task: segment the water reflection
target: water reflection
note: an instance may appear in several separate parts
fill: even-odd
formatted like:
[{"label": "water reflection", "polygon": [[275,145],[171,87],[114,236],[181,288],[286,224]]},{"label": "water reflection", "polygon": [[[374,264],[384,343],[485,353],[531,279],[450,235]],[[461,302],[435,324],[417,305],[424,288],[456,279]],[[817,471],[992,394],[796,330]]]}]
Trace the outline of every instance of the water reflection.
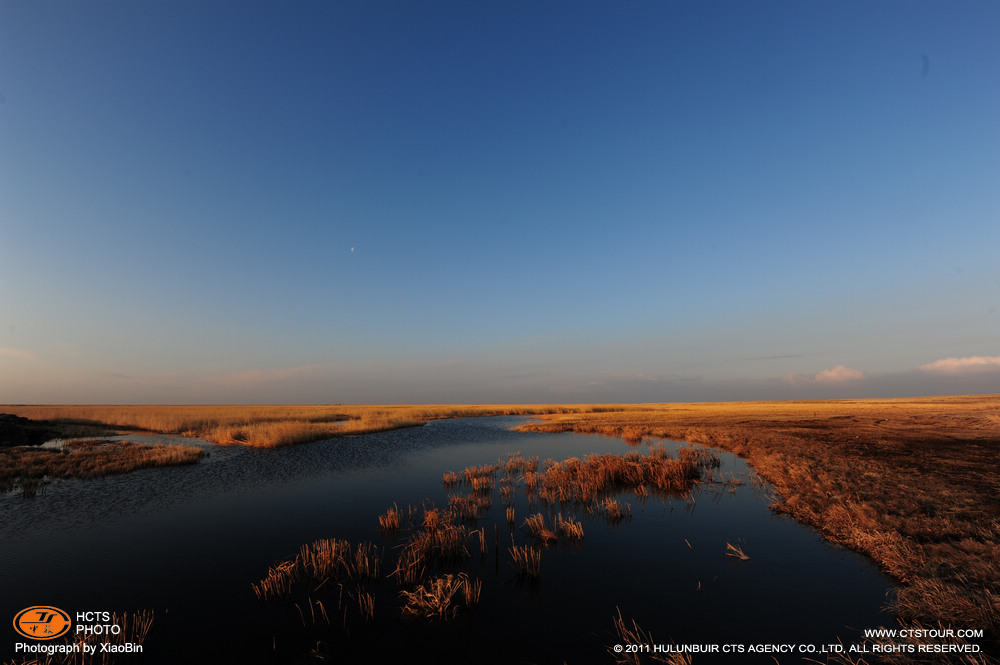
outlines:
[{"label": "water reflection", "polygon": [[[70,609],[157,610],[157,620],[143,662],[285,662],[288,652],[274,653],[273,615],[258,603],[249,589],[275,561],[294,555],[302,544],[329,537],[373,542],[391,552],[396,543],[379,534],[377,516],[392,504],[448,503],[442,473],[493,462],[512,451],[558,460],[603,452],[625,453],[631,448],[621,441],[593,435],[510,432],[523,417],[431,421],[427,426],[274,450],[209,446],[212,454],[196,466],[149,470],[100,480],[54,483],[34,501],[9,496],[0,500],[0,583],[9,613],[40,602]],[[663,643],[788,642],[826,643],[856,638],[847,626],[862,629],[891,621],[880,609],[890,582],[859,555],[826,545],[813,531],[772,513],[744,461],[723,453],[716,478],[743,480],[743,484],[698,484],[691,496],[668,498],[622,496],[631,506],[632,520],[614,526],[580,513],[586,535],[581,545],[559,542],[544,551],[539,585],[520,584],[504,555],[509,544],[526,542],[521,529],[508,533],[501,502],[496,498],[486,526],[498,523],[501,557],[476,558],[469,571],[484,581],[480,608],[459,627],[399,623],[394,598],[379,597],[378,621],[358,628],[351,638],[358,651],[346,654],[339,635],[330,634],[339,659],[392,663],[413,658],[412,650],[389,649],[386,644],[404,644],[431,652],[437,662],[611,663],[605,649],[615,641],[612,623],[618,608]],[[743,546],[749,562],[726,556],[728,542]],[[519,492],[514,505],[518,516],[528,515],[527,498]],[[211,601],[215,620],[207,627],[199,613]]]}]

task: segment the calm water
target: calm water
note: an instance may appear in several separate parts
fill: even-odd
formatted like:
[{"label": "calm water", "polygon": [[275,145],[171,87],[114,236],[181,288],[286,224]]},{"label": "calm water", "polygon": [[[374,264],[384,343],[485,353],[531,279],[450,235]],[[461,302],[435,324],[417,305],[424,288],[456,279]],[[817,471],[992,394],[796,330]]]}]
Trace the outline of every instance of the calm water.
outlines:
[{"label": "calm water", "polygon": [[[197,466],[145,471],[101,480],[57,483],[36,499],[0,496],[0,598],[7,617],[30,605],[53,605],[69,611],[154,609],[157,617],[142,663],[315,662],[272,650],[276,639],[287,643],[290,618],[258,603],[250,588],[274,562],[294,555],[302,544],[329,537],[372,541],[386,549],[389,570],[396,544],[379,535],[377,516],[392,504],[448,503],[441,474],[491,462],[513,451],[559,460],[583,454],[631,450],[623,441],[593,435],[510,432],[523,417],[433,421],[423,427],[275,450],[208,447],[212,454]],[[392,583],[380,583],[374,623],[351,622],[350,651],[344,651],[344,630],[338,626],[319,636],[320,648],[337,652],[331,662],[395,663],[402,661],[577,664],[614,662],[605,649],[618,642],[612,623],[618,609],[663,644],[855,643],[858,630],[892,623],[881,609],[891,582],[859,555],[825,544],[815,532],[767,510],[768,498],[753,490],[744,461],[724,453],[721,474],[746,481],[735,489],[702,485],[693,507],[680,499],[639,501],[631,494],[620,497],[632,505],[632,521],[614,527],[580,513],[587,536],[580,547],[559,543],[544,550],[538,587],[516,583],[505,549],[532,541],[519,529],[509,534],[498,497],[486,522],[490,546],[487,557],[475,556],[465,570],[483,580],[482,603],[474,613],[445,626],[398,622]],[[771,657],[699,655],[692,662],[775,662]],[[725,556],[727,542],[741,542],[751,561]],[[500,522],[500,561],[493,554],[493,521]],[[0,659],[13,657],[14,632],[10,629]],[[530,513],[522,491],[516,505],[519,522]],[[802,657],[784,655],[780,663],[799,663]]]}]

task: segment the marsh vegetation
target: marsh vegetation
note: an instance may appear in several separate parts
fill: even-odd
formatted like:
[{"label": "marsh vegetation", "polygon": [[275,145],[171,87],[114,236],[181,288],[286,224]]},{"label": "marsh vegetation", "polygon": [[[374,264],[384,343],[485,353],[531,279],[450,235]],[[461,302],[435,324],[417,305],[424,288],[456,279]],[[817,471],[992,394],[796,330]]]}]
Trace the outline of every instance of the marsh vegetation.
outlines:
[{"label": "marsh vegetation", "polygon": [[7,492],[18,487],[24,497],[35,496],[45,485],[55,479],[90,479],[131,472],[139,469],[190,464],[195,463],[206,454],[204,450],[193,446],[175,445],[140,445],[128,441],[87,439],[83,440],[67,440],[58,448],[24,447],[20,446],[0,448],[0,490]]},{"label": "marsh vegetation", "polygon": [[[272,564],[266,576],[250,587],[274,619],[274,626],[285,626],[273,638],[274,644],[330,644],[348,640],[352,624],[374,620],[377,610],[402,619],[446,623],[469,615],[499,591],[494,585],[484,593],[484,583],[469,565],[470,560],[485,561],[492,553],[497,571],[506,569],[505,581],[537,588],[542,578],[542,554],[559,541],[580,547],[585,535],[582,519],[601,519],[614,526],[631,512],[612,497],[642,487],[657,498],[680,497],[691,492],[693,485],[720,465],[717,457],[704,449],[683,448],[676,454],[656,445],[647,451],[572,457],[559,462],[511,453],[491,464],[475,465],[442,474],[442,486],[447,492],[447,506],[439,507],[429,500],[401,511],[396,502],[377,517],[380,536],[387,541],[383,547],[367,541],[355,546],[345,540],[327,539],[302,546],[297,556]],[[537,509],[516,528],[511,511],[518,494]],[[491,519],[491,509],[495,495],[502,497],[504,516]],[[511,546],[500,548],[501,519]],[[392,584],[394,590],[379,595],[377,584]],[[493,534],[493,548],[489,547],[487,533]],[[345,629],[347,634],[333,635],[330,631]],[[390,571],[379,581],[379,569]]]},{"label": "marsh vegetation", "polygon": [[245,445],[255,447],[272,448],[334,438],[418,426],[433,419],[597,411],[620,408],[608,405],[441,405],[397,406],[363,405],[286,405],[262,406],[240,405],[174,406],[153,405],[125,406],[86,405],[76,406],[37,405],[33,406],[0,406],[3,412],[38,421],[40,425],[55,428],[111,428],[197,437],[221,445]]},{"label": "marsh vegetation", "polygon": [[[635,445],[654,437],[703,443],[744,456],[769,484],[774,510],[813,527],[829,540],[865,554],[898,582],[891,605],[905,627],[982,627],[988,635],[983,648],[997,652],[1000,581],[1000,484],[996,464],[1000,435],[1000,397],[978,397],[804,402],[649,405],[418,407],[8,407],[0,408],[66,426],[121,428],[197,435],[222,442],[264,447],[350,433],[346,425],[386,430],[455,416],[525,413],[548,414],[520,426],[527,431],[601,433]],[[485,555],[500,562],[510,582],[528,587],[559,572],[550,565],[554,550],[592,546],[592,538],[602,538],[602,523],[624,525],[658,497],[657,480],[641,469],[629,471],[639,480],[585,504],[574,497],[588,495],[592,488],[575,476],[590,460],[569,456],[559,462],[511,457],[435,476],[449,495],[440,504],[385,508],[395,497],[384,496],[370,518],[381,542],[376,542],[382,581],[369,588],[358,588],[352,576],[342,577],[349,623],[388,613],[401,618],[406,599],[385,587],[419,593],[453,589],[463,571],[474,583],[473,564]],[[767,559],[759,543],[739,540],[741,533],[729,533],[715,546],[718,556],[750,571]],[[316,602],[309,605],[302,581],[292,585],[289,621],[300,628],[323,614]],[[494,585],[482,576],[481,603],[468,608],[456,590],[445,623],[489,611]],[[735,479],[714,477],[715,492],[735,492]],[[693,506],[694,494],[666,491],[671,501]],[[528,520],[540,514],[542,539],[532,535]],[[701,553],[703,545],[685,536],[681,547]],[[708,589],[712,581],[702,576],[690,585]],[[729,543],[751,559],[744,564]],[[491,520],[503,540],[490,535]],[[575,523],[587,537],[572,536]],[[702,474],[714,473],[710,464],[702,464]],[[545,472],[550,469],[557,481],[546,482]],[[694,479],[695,494],[705,479]],[[371,542],[371,535],[352,542]],[[279,598],[259,602],[278,604]]]},{"label": "marsh vegetation", "polygon": [[591,432],[624,438],[655,437],[701,443],[741,455],[777,490],[772,509],[817,528],[827,539],[868,555],[899,583],[891,605],[903,627],[981,627],[989,634],[987,648],[997,653],[1000,639],[1000,491],[1000,396],[968,396],[936,398],[660,405],[651,410],[551,415],[521,426],[522,430]]}]

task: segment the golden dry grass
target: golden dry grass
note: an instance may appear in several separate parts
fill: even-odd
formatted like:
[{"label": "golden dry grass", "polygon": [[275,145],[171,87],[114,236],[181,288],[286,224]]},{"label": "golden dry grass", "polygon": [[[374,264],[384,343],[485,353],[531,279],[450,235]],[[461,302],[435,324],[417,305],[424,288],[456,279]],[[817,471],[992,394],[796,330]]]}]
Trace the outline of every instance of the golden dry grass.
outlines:
[{"label": "golden dry grass", "polygon": [[382,530],[391,532],[396,531],[400,528],[401,522],[400,512],[397,505],[395,504],[388,509],[385,514],[379,516],[379,523]]},{"label": "golden dry grass", "polygon": [[557,540],[557,536],[555,532],[546,525],[544,517],[541,513],[537,513],[528,517],[523,524],[533,538],[540,543],[548,543]]},{"label": "golden dry grass", "polygon": [[104,405],[0,405],[0,412],[65,426],[72,424],[84,427],[102,425],[123,429],[196,436],[218,444],[247,445],[257,447],[277,447],[352,435],[416,426],[428,420],[447,418],[598,411],[617,408],[607,405],[292,405],[249,406],[245,405],[201,405],[179,406],[148,405],[126,406]]},{"label": "golden dry grass", "polygon": [[513,547],[509,549],[512,559],[512,564],[519,579],[523,579],[538,580],[540,576],[540,570],[541,550],[527,545],[522,547]]},{"label": "golden dry grass", "polygon": [[[691,655],[687,653],[674,653],[665,654],[652,651],[649,646],[658,644],[650,633],[641,629],[634,619],[630,625],[626,623],[619,608],[614,621],[614,627],[618,637],[617,644],[626,647],[618,652],[609,647],[608,651],[618,665],[639,665],[650,662],[666,663],[668,665],[691,665],[692,661]],[[639,647],[629,650],[628,646]]]},{"label": "golden dry grass", "polygon": [[479,579],[471,580],[464,572],[457,575],[447,574],[432,579],[409,590],[400,590],[400,598],[403,602],[402,616],[411,619],[422,618],[445,621],[454,618],[462,607],[470,609],[478,605],[483,583]]},{"label": "golden dry grass", "polygon": [[377,579],[380,567],[381,554],[372,543],[363,542],[354,547],[346,540],[334,539],[322,539],[302,546],[295,557],[277,563],[269,569],[267,576],[257,583],[252,583],[251,587],[258,598],[264,601],[290,597],[296,588],[303,585],[314,590],[332,580],[349,581],[361,586]]},{"label": "golden dry grass", "polygon": [[774,508],[818,529],[826,538],[868,555],[900,583],[895,609],[900,621],[934,626],[941,622],[957,628],[983,627],[995,651],[1000,633],[1000,395],[954,397],[820,401],[666,404],[639,411],[629,408],[614,412],[551,415],[522,426],[523,430],[592,432],[625,438],[655,437],[701,443],[744,456],[762,477],[775,486],[779,496]]}]

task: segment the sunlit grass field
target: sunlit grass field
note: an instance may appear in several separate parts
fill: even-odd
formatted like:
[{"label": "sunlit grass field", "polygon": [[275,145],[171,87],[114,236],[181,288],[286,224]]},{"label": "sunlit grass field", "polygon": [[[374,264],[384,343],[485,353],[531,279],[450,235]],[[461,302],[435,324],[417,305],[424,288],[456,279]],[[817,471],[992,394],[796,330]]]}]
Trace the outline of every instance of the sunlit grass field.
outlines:
[{"label": "sunlit grass field", "polygon": [[285,405],[263,406],[231,405],[187,406],[142,405],[132,406],[78,405],[74,406],[39,405],[35,406],[0,406],[0,412],[43,421],[57,421],[63,424],[100,424],[115,428],[199,437],[217,444],[236,444],[267,448],[421,425],[427,419],[485,416],[590,412],[603,410],[640,409],[645,407],[618,407],[607,405],[430,405],[408,406],[358,405]]}]

